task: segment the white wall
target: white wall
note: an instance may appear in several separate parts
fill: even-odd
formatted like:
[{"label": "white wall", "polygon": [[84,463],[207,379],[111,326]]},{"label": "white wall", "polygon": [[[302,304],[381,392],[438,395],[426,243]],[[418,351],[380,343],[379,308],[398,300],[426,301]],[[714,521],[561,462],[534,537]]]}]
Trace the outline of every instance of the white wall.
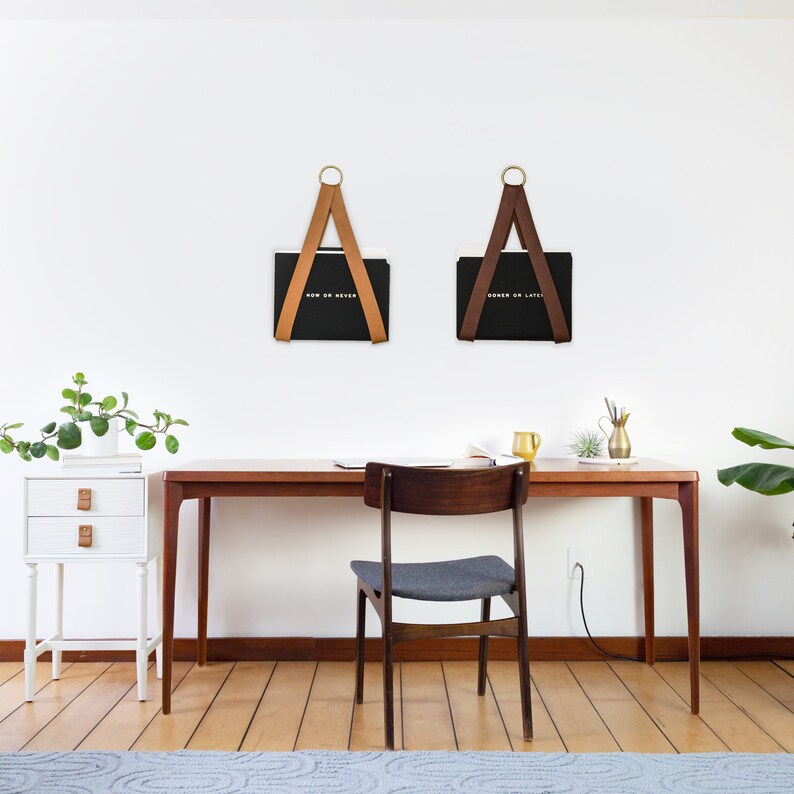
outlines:
[{"label": "white wall", "polygon": [[[293,457],[394,454],[457,455],[470,438],[507,450],[514,428],[542,432],[542,455],[560,455],[570,430],[596,423],[607,392],[633,407],[628,429],[637,454],[693,465],[701,471],[702,625],[704,635],[791,634],[794,502],[718,485],[715,469],[750,459],[791,460],[785,453],[752,452],[729,437],[737,423],[792,437],[792,238],[794,21],[790,20],[262,20],[88,20],[0,21],[0,261],[2,265],[0,421],[24,420],[32,430],[57,417],[60,390],[80,368],[98,392],[129,390],[137,407],[170,410],[191,420],[177,460],[157,451],[147,457],[154,467],[206,457]],[[377,554],[377,515],[353,500],[246,500],[215,504],[209,634],[351,636],[354,624],[354,585],[348,559]],[[330,162],[343,166],[348,207],[361,245],[388,247],[393,265],[390,343],[277,344],[272,337],[272,250],[301,244],[315,198],[318,167]],[[537,224],[546,249],[574,252],[574,342],[569,345],[458,342],[455,337],[454,254],[457,244],[487,241],[500,195],[499,172],[513,161],[524,165]],[[628,500],[531,501],[526,514],[532,634],[580,635],[575,588],[566,577],[566,547],[587,550],[590,626],[599,634],[633,635],[642,632],[636,509]],[[76,636],[132,634],[134,582],[120,568],[67,569],[67,631]],[[0,459],[0,638],[23,636],[22,474],[55,470],[55,464]],[[686,633],[679,513],[674,502],[657,506],[658,632]],[[430,523],[407,517],[399,544],[406,557],[424,552],[466,554],[484,549],[492,538],[509,554],[509,530],[497,520],[468,520],[429,542]],[[194,633],[195,505],[184,507],[176,634]],[[49,576],[43,573],[42,600],[48,604]]]}]

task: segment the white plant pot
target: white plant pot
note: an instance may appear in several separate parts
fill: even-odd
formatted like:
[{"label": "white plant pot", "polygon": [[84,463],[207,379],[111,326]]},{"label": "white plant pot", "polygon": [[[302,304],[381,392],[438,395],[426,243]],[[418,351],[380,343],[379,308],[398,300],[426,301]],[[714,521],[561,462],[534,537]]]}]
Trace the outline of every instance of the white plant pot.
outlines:
[{"label": "white plant pot", "polygon": [[101,436],[95,435],[88,422],[79,423],[82,435],[82,441],[81,445],[75,452],[80,455],[86,457],[113,456],[118,454],[118,437],[119,431],[118,424],[118,420],[114,418],[109,420],[109,428],[105,435]]}]

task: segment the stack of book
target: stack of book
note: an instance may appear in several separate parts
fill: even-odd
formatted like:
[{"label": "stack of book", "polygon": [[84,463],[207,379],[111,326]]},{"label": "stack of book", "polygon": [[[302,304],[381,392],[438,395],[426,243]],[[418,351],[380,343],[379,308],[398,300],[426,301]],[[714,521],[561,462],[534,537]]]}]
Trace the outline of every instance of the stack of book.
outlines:
[{"label": "stack of book", "polygon": [[136,453],[107,456],[101,456],[97,457],[77,455],[66,455],[62,457],[62,466],[65,473],[72,474],[101,476],[138,473],[142,472],[142,456]]}]

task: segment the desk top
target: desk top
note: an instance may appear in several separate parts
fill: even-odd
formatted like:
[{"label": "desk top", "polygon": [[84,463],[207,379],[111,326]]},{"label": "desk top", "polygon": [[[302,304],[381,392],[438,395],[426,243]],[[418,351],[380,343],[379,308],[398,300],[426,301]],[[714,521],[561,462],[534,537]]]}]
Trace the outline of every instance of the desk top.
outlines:
[{"label": "desk top", "polygon": [[[168,482],[192,482],[196,483],[217,482],[307,482],[358,483],[364,481],[364,469],[346,470],[334,465],[331,460],[287,459],[273,460],[215,459],[190,462],[176,468],[164,470],[163,479]],[[625,465],[605,465],[583,464],[572,458],[540,458],[531,463],[530,487],[533,482],[555,483],[630,482],[693,482],[699,480],[698,472],[693,469],[652,459],[641,458],[637,464]]]}]

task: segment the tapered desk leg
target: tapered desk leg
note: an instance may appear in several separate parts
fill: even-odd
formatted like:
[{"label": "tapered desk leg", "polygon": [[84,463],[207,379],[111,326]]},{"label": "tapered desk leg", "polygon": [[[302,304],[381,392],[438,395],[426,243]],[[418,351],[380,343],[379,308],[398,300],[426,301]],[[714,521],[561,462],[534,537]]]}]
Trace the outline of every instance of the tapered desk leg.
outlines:
[{"label": "tapered desk leg", "polygon": [[645,634],[645,659],[647,664],[651,665],[655,663],[654,578],[653,517],[653,497],[640,497],[641,517],[642,555],[644,602]]},{"label": "tapered desk leg", "polygon": [[198,502],[198,590],[197,665],[202,666],[206,665],[207,657],[207,631],[208,597],[209,556],[210,536],[211,498],[200,498]]},{"label": "tapered desk leg", "polygon": [[682,511],[688,630],[688,651],[690,667],[691,701],[691,714],[699,714],[700,637],[699,604],[699,540],[698,517],[698,482],[693,482],[679,483],[679,494],[678,498]]},{"label": "tapered desk leg", "polygon": [[171,691],[174,636],[174,612],[179,512],[183,497],[183,488],[181,483],[164,482],[164,537],[163,560],[163,601],[162,630],[163,634],[162,647],[163,666],[162,677],[162,712],[167,715],[171,712]]}]

